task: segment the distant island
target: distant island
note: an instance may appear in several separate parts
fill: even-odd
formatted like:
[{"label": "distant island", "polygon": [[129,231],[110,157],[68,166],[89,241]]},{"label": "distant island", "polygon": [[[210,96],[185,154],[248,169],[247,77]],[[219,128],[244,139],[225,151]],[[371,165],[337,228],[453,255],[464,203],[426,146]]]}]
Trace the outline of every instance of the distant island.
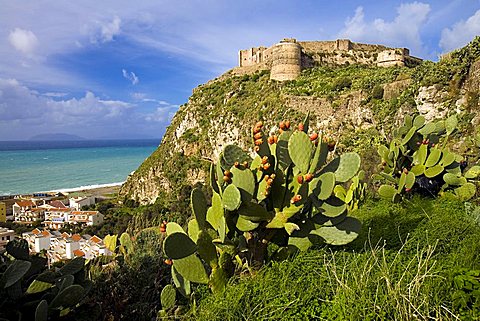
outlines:
[{"label": "distant island", "polygon": [[85,138],[75,135],[63,133],[52,133],[48,134],[43,134],[35,135],[28,140],[33,141],[74,141],[85,140]]}]

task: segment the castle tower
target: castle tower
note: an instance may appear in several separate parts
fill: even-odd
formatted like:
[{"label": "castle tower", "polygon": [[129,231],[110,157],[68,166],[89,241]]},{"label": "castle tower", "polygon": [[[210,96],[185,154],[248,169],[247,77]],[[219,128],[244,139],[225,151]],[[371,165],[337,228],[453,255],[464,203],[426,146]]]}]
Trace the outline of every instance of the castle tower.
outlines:
[{"label": "castle tower", "polygon": [[300,75],[301,71],[301,46],[297,43],[295,39],[284,39],[279,43],[274,46],[272,52],[272,65],[270,79],[281,81],[291,80],[295,79]]}]

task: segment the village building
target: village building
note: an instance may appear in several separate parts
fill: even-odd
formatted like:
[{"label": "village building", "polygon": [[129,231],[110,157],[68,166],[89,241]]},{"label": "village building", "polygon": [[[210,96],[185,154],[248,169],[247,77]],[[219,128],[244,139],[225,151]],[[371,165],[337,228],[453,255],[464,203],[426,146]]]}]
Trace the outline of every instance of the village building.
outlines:
[{"label": "village building", "polygon": [[15,238],[15,232],[12,230],[6,228],[0,227],[0,252],[2,252],[4,250],[7,243]]},{"label": "village building", "polygon": [[0,202],[0,222],[6,222],[7,218],[7,214],[6,203],[4,202]]},{"label": "village building", "polygon": [[57,231],[53,231],[34,229],[33,231],[25,233],[21,236],[27,241],[31,253],[45,252],[50,264],[56,262],[77,257],[83,257],[87,259],[91,259],[101,255],[111,255],[112,253],[106,247],[102,239],[97,236],[84,235],[82,236],[78,234],[61,233]]},{"label": "village building", "polygon": [[83,206],[87,206],[94,205],[96,200],[95,201],[95,197],[91,196],[87,197],[82,197],[70,198],[69,201],[69,207],[72,208],[77,209],[75,210],[80,211]]},{"label": "village building", "polygon": [[73,210],[68,208],[64,209],[56,208],[45,212],[45,219],[43,223],[46,227],[57,230],[61,228],[66,224],[76,224],[88,226],[98,225],[103,223],[103,214],[97,211],[71,211]]}]

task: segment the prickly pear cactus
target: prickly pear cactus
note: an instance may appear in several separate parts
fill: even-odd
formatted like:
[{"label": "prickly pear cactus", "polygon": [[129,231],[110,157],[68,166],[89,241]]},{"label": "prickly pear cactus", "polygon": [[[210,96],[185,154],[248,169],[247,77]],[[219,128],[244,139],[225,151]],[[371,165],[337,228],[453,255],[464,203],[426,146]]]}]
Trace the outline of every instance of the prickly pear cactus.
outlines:
[{"label": "prickly pear cactus", "polygon": [[[229,277],[234,273],[235,269],[246,265],[260,265],[267,260],[267,245],[274,242],[279,252],[305,250],[313,244],[345,245],[355,239],[360,231],[361,223],[347,214],[359,207],[365,191],[364,174],[360,169],[360,157],[355,153],[347,153],[335,158],[328,145],[317,133],[309,133],[308,116],[294,131],[288,122],[280,122],[280,133],[268,136],[263,130],[263,124],[259,121],[254,127],[252,133],[255,156],[251,156],[235,145],[227,145],[219,157],[219,162],[210,167],[210,180],[213,192],[211,202],[207,202],[200,188],[193,189],[191,203],[195,218],[189,224],[186,232],[173,222],[166,226],[167,236],[164,242],[164,252],[173,262],[172,271],[183,280],[196,283],[208,283],[213,292],[222,292]],[[268,254],[275,256],[277,252]],[[177,287],[181,282],[175,282]]]},{"label": "prickly pear cactus", "polygon": [[476,194],[476,186],[473,182],[480,176],[479,166],[472,167],[465,175],[462,173],[463,157],[450,151],[446,146],[449,137],[456,130],[457,120],[455,115],[443,120],[435,122],[425,123],[425,119],[421,116],[413,117],[406,115],[403,126],[394,132],[394,137],[388,146],[382,145],[378,146],[378,153],[382,159],[381,172],[375,177],[383,182],[378,191],[381,197],[394,201],[398,201],[408,193],[416,192],[430,196],[436,196],[439,192],[451,190],[462,200],[468,200]]}]

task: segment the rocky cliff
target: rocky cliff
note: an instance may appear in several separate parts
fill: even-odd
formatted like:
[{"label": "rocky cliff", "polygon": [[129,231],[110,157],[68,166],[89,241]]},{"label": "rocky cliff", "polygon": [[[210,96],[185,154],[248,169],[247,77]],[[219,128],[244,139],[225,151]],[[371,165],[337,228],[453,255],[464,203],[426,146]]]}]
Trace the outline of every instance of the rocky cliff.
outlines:
[{"label": "rocky cliff", "polygon": [[[188,102],[180,107],[167,130],[160,146],[127,180],[120,192],[122,199],[131,199],[141,204],[153,203],[164,192],[179,196],[183,187],[205,182],[209,161],[214,160],[225,145],[234,143],[251,150],[250,129],[257,120],[263,120],[269,129],[283,119],[299,122],[307,112],[311,113],[313,128],[323,132],[339,142],[338,147],[345,150],[356,150],[368,158],[375,158],[374,144],[384,139],[386,133],[400,121],[406,113],[420,113],[429,119],[443,117],[452,113],[457,113],[461,123],[460,136],[469,137],[476,133],[475,127],[480,123],[478,108],[479,75],[480,39],[476,39],[466,47],[451,54],[445,59],[437,63],[427,61],[413,68],[397,66],[386,68],[359,65],[319,66],[306,70],[295,80],[282,83],[270,80],[268,70],[239,76],[230,71],[217,79],[195,89]],[[471,149],[478,148],[467,139],[463,139],[465,145],[458,148]]]}]

